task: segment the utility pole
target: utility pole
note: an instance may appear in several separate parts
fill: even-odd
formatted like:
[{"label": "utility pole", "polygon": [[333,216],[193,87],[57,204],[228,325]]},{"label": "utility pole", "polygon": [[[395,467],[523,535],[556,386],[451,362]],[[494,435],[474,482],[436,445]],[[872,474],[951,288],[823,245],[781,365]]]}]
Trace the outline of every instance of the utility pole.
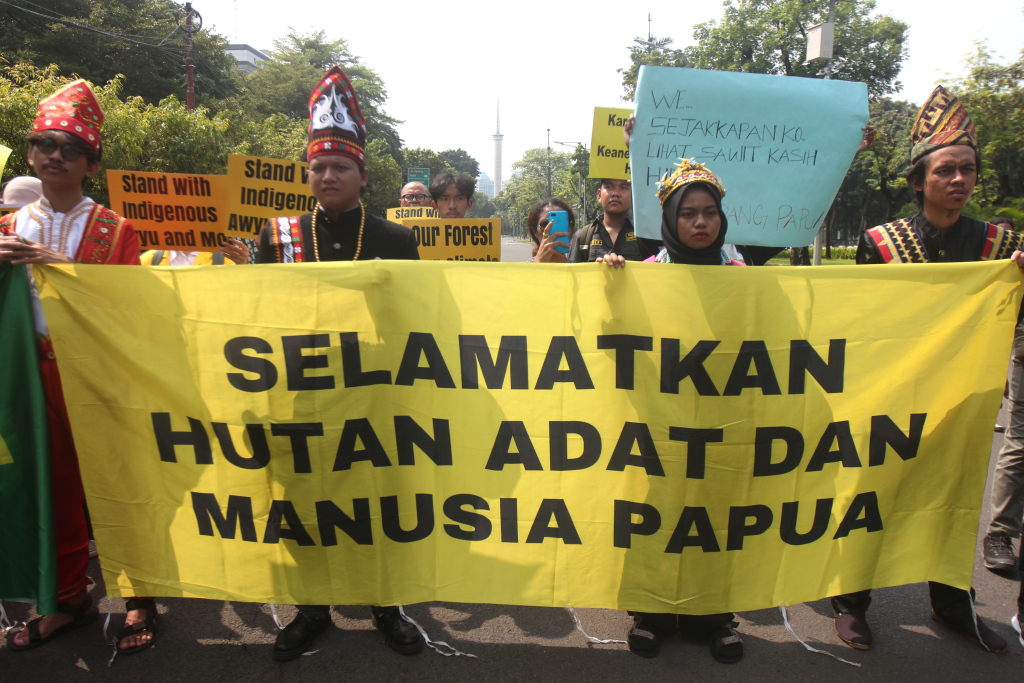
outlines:
[{"label": "utility pole", "polygon": [[[195,110],[194,70],[193,53],[193,35],[202,29],[202,17],[196,12],[192,8],[191,2],[187,2],[184,9],[185,13],[185,24],[184,31],[186,38],[186,61],[185,61],[187,80],[186,99],[186,106],[188,111]],[[195,25],[193,22],[194,17],[197,22]]]},{"label": "utility pole", "polygon": [[[822,239],[822,229],[819,230],[814,239],[813,246],[812,265],[817,266],[821,265]],[[824,71],[824,80],[830,80],[833,61],[833,53],[830,45],[830,50],[827,62]],[[828,23],[834,27],[835,4],[836,0],[830,0],[829,16]],[[823,226],[823,230],[831,230],[831,222],[832,218],[829,218],[828,226]],[[834,207],[831,215],[834,217]]]},{"label": "utility pole", "polygon": [[[586,179],[584,178],[581,170],[577,169],[579,173],[580,181],[580,192],[579,197],[580,201],[578,218],[582,220],[581,224],[587,223],[586,192]],[[581,142],[557,141],[553,141],[556,144],[572,147],[577,151],[581,148],[586,149],[585,144]]]}]

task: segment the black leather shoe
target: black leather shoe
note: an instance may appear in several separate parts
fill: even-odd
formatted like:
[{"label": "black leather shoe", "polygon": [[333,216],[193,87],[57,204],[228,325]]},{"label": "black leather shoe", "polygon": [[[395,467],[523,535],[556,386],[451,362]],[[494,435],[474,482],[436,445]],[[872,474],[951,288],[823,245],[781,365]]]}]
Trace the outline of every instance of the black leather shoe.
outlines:
[{"label": "black leather shoe", "polygon": [[1006,641],[983,622],[980,617],[974,616],[973,624],[969,616],[957,618],[954,614],[940,614],[933,609],[931,617],[936,621],[964,635],[971,641],[990,652],[1002,654],[1008,650]]},{"label": "black leather shoe", "polygon": [[1017,564],[1017,558],[1014,552],[1011,538],[1007,535],[990,533],[983,538],[984,558],[984,563],[987,569],[998,572],[1011,571]]},{"label": "black leather shoe", "polygon": [[379,607],[373,606],[371,610],[374,626],[384,634],[388,646],[397,652],[406,655],[411,655],[417,653],[423,648],[424,642],[419,630],[401,614],[398,607]]},{"label": "black leather shoe", "polygon": [[329,615],[322,618],[309,618],[300,612],[290,624],[277,635],[272,657],[277,661],[289,661],[298,657],[305,653],[313,643],[318,635],[325,631],[331,623],[331,619]]},{"label": "black leather shoe", "polygon": [[834,614],[834,625],[837,635],[847,644],[855,649],[866,650],[872,647],[872,635],[865,614],[859,614],[841,613],[837,611]]}]

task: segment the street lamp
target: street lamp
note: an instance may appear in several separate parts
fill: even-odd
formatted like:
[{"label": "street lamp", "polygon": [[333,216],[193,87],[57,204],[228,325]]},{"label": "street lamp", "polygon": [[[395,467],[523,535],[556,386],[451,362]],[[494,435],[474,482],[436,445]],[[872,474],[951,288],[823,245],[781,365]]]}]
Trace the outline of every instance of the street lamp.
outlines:
[{"label": "street lamp", "polygon": [[[824,80],[830,80],[833,61],[834,33],[835,25],[835,8],[836,0],[830,0],[828,22],[810,28],[807,32],[807,62],[823,59],[827,60],[824,70]],[[817,266],[821,264],[822,232],[820,228],[813,241],[813,250],[812,265]]]}]

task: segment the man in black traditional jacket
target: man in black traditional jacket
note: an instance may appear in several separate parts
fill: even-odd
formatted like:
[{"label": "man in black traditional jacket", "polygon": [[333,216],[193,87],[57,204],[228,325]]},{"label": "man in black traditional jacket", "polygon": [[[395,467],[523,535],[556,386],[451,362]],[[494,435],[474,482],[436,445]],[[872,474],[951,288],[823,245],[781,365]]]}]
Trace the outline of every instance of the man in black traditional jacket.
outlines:
[{"label": "man in black traditional jacket", "polygon": [[[963,216],[962,211],[970,199],[978,177],[979,157],[973,122],[959,101],[939,85],[923,106],[912,130],[911,168],[906,179],[916,192],[921,211],[913,216],[867,230],[861,235],[856,258],[857,264],[878,264],[963,262],[1010,258],[1021,246],[1021,234]],[[1007,651],[1006,641],[986,625],[977,615],[974,608],[974,593],[937,582],[929,582],[933,619],[961,633],[988,651],[1000,653]],[[870,590],[832,597],[836,633],[848,644],[857,649],[869,649],[873,640],[865,616],[871,601]]]},{"label": "man in black traditional jacket", "polygon": [[[384,259],[418,259],[417,241],[411,229],[368,214],[360,200],[360,193],[369,181],[365,164],[366,124],[350,81],[340,67],[334,65],[315,87],[309,100],[310,122],[307,150],[309,183],[318,203],[313,212],[298,217],[278,218],[268,222],[261,232],[256,263],[287,263]],[[287,661],[302,655],[331,623],[330,605],[299,605],[297,616],[277,637],[273,652],[274,660]],[[413,654],[422,649],[424,642],[418,630],[397,607],[371,607],[374,626],[384,634],[389,647],[403,654]]]}]

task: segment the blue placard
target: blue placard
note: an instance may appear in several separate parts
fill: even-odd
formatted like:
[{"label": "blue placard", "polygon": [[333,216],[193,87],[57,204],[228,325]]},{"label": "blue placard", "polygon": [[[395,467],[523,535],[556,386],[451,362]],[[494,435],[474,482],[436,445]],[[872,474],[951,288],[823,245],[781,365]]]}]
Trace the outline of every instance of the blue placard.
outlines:
[{"label": "blue placard", "polygon": [[811,243],[834,199],[863,136],[862,126],[868,123],[867,87],[864,83],[666,67],[641,66],[636,94],[636,122],[630,145],[635,231],[641,236],[660,240],[661,208],[656,194],[658,181],[684,157],[701,162],[720,177],[728,193],[722,204],[728,219],[727,243],[767,246],[805,246]]}]

